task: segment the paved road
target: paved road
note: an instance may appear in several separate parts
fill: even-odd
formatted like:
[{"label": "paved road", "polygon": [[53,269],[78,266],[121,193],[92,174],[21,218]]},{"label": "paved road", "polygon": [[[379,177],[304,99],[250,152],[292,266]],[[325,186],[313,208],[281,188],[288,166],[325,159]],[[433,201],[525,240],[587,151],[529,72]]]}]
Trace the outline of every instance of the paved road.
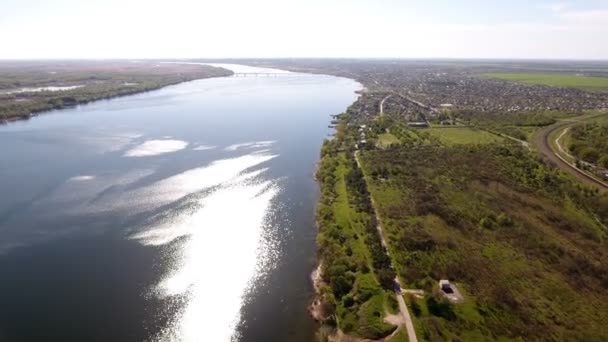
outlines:
[{"label": "paved road", "polygon": [[597,188],[601,191],[605,191],[608,190],[608,185],[594,178],[570,163],[553,151],[550,141],[550,135],[555,131],[574,125],[576,122],[561,121],[545,128],[535,137],[534,142],[535,145],[543,156],[550,160],[562,170],[572,175],[586,184]]},{"label": "paved road", "polygon": [[385,101],[391,97],[392,95],[393,94],[388,94],[390,95],[385,96],[380,103],[379,110],[380,115],[383,115],[384,113],[384,105]]},{"label": "paved road", "polygon": [[[409,342],[418,342],[414,326],[408,309],[401,292],[401,285],[397,276],[395,279],[397,285],[394,291],[398,302],[401,314],[405,323],[405,327],[408,335]],[[373,198],[370,193],[371,204],[372,203],[377,222],[377,228],[380,235],[382,245],[385,246],[387,253],[390,256],[387,243],[384,232],[381,225],[380,216],[377,207]],[[354,154],[357,166],[361,169],[361,164],[359,158],[359,151],[356,151]]]}]

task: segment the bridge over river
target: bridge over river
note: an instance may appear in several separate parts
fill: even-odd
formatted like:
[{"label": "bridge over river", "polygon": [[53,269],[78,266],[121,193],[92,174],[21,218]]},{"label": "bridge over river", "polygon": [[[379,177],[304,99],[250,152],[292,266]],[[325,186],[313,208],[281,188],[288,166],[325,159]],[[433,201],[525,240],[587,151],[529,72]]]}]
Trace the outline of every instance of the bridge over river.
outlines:
[{"label": "bridge over river", "polygon": [[317,77],[322,76],[329,76],[327,75],[312,74],[304,73],[279,72],[241,72],[237,73],[233,73],[233,77],[309,77],[313,76]]}]

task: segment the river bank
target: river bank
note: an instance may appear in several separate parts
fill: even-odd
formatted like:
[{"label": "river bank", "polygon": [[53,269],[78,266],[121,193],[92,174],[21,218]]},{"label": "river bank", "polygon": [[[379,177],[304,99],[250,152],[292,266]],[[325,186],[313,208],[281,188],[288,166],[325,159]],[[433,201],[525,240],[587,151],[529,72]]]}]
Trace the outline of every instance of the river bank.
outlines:
[{"label": "river bank", "polygon": [[321,341],[381,341],[388,340],[398,332],[395,318],[400,308],[393,291],[395,275],[377,230],[377,224],[363,176],[353,156],[354,147],[349,136],[345,135],[348,125],[348,111],[339,116],[335,138],[325,142],[321,150],[321,157],[316,175],[321,191],[316,216],[318,231],[317,237],[319,265],[312,276],[317,294],[309,311],[322,324],[316,337]]},{"label": "river bank", "polygon": [[44,112],[69,108],[100,100],[104,100],[157,90],[167,86],[200,79],[229,76],[233,74],[230,70],[207,65],[186,65],[151,62],[121,61],[97,62],[92,61],[76,62],[68,63],[20,62],[0,62],[0,97],[0,125],[19,120],[25,120]]}]

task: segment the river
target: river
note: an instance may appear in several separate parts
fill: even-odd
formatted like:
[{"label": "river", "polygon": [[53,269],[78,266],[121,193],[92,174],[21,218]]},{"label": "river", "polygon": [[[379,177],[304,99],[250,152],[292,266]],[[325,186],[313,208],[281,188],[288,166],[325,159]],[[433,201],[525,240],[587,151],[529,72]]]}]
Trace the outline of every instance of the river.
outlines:
[{"label": "river", "polygon": [[[327,76],[287,74],[275,77],[230,77],[199,80],[131,96],[96,102],[75,108],[57,111],[0,127],[0,341],[311,341],[315,328],[305,309],[313,293],[309,277],[315,262],[314,208],[319,192],[312,176],[323,139],[329,134],[330,115],[340,113],[356,100],[359,84],[351,80]],[[249,67],[229,66],[236,71],[268,71]]]}]

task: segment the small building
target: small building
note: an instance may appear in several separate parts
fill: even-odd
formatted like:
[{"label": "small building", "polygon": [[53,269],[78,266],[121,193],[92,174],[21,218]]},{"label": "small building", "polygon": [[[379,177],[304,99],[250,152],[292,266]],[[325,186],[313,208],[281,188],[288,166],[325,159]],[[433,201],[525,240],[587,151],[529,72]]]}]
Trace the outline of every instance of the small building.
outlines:
[{"label": "small building", "polygon": [[424,121],[420,121],[418,122],[408,122],[407,125],[408,127],[413,128],[428,128],[429,126],[428,122]]},{"label": "small building", "polygon": [[439,287],[442,294],[446,299],[455,304],[464,302],[464,298],[455,284],[450,283],[450,281],[444,279],[439,281]]},{"label": "small building", "polygon": [[440,289],[444,292],[448,294],[450,294],[454,292],[452,288],[452,286],[448,280],[440,280],[439,283]]},{"label": "small building", "polygon": [[453,106],[453,104],[447,103],[443,104],[441,104],[440,107],[445,108],[452,108]]}]

